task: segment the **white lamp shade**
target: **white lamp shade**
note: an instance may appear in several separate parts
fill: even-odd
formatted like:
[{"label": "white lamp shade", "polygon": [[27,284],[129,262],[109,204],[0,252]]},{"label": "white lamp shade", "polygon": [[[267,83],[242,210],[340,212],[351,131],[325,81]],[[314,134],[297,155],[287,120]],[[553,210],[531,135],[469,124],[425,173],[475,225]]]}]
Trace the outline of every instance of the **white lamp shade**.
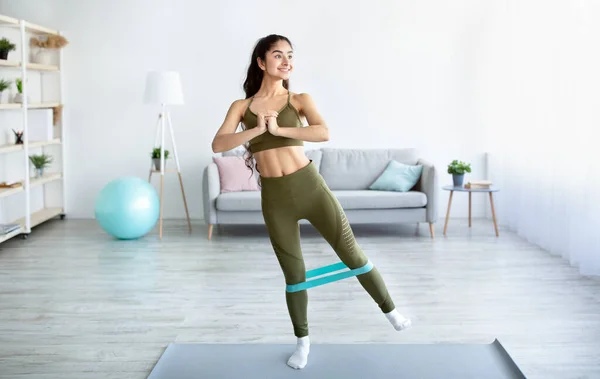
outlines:
[{"label": "white lamp shade", "polygon": [[181,85],[179,72],[174,71],[152,71],[147,74],[144,101],[148,104],[184,104],[184,100]]}]

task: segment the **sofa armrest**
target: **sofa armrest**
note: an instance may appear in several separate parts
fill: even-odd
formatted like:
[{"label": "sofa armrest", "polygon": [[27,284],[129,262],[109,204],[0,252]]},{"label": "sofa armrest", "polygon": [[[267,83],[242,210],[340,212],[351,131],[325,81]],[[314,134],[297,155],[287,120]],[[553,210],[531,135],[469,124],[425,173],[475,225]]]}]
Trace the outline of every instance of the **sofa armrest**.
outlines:
[{"label": "sofa armrest", "polygon": [[220,183],[220,178],[217,165],[213,162],[205,167],[203,175],[203,207],[204,217],[206,224],[217,224],[216,200],[219,195],[221,190]]},{"label": "sofa armrest", "polygon": [[420,186],[419,190],[425,193],[427,197],[426,214],[426,220],[430,223],[434,223],[438,220],[437,202],[439,191],[437,181],[437,173],[434,165],[430,162],[424,159],[418,159],[417,164],[423,165],[423,170],[420,182]]}]

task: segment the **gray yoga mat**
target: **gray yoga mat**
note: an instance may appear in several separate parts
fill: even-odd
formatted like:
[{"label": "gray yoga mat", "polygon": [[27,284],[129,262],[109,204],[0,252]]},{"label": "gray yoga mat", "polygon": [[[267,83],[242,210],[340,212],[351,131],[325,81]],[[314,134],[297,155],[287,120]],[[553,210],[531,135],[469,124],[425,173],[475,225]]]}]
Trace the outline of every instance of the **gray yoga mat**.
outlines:
[{"label": "gray yoga mat", "polygon": [[377,378],[464,379],[514,379],[526,378],[497,339],[489,344],[312,344],[307,366],[301,370],[294,370],[286,365],[287,360],[294,350],[295,345],[277,344],[169,344],[150,374],[149,379],[253,378],[326,378],[363,379],[369,377]]}]

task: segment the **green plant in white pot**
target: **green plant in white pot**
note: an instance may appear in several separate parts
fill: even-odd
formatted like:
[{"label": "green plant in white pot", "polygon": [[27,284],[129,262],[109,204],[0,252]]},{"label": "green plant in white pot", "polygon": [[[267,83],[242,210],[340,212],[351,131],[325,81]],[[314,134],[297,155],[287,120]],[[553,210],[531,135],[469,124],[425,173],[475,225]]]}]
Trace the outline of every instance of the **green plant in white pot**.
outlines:
[{"label": "green plant in white pot", "polygon": [[35,177],[40,178],[38,177],[42,177],[44,173],[44,169],[48,167],[52,162],[52,157],[48,155],[44,154],[39,154],[41,155],[31,155],[29,158],[35,169]]},{"label": "green plant in white pot", "polygon": [[[154,148],[151,154],[152,159],[154,164],[155,170],[159,171],[161,167],[161,148],[159,147],[155,147],[157,148]],[[169,155],[169,151],[165,149],[164,152],[165,164],[165,168],[166,166],[166,159],[167,159]]]},{"label": "green plant in white pot", "polygon": [[470,163],[466,163],[458,160],[453,160],[448,166],[447,172],[453,176],[453,186],[459,187],[463,185],[465,172],[471,173]]},{"label": "green plant in white pot", "polygon": [[23,83],[21,78],[17,78],[15,81],[18,93],[16,94],[15,95],[14,102],[17,103],[23,103]]},{"label": "green plant in white pot", "polygon": [[12,82],[4,79],[0,79],[0,103],[2,100],[2,95],[5,90],[9,88]]}]

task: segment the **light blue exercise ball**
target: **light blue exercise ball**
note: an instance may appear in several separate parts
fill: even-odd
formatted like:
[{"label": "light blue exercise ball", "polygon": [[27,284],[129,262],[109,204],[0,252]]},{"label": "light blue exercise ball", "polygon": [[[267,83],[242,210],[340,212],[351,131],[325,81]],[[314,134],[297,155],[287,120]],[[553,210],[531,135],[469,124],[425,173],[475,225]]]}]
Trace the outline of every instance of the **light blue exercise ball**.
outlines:
[{"label": "light blue exercise ball", "polygon": [[160,201],[156,190],[150,183],[138,177],[124,177],[113,180],[104,186],[98,195],[95,202],[95,218],[105,232],[119,239],[136,239],[145,235],[154,227],[159,217]]}]

